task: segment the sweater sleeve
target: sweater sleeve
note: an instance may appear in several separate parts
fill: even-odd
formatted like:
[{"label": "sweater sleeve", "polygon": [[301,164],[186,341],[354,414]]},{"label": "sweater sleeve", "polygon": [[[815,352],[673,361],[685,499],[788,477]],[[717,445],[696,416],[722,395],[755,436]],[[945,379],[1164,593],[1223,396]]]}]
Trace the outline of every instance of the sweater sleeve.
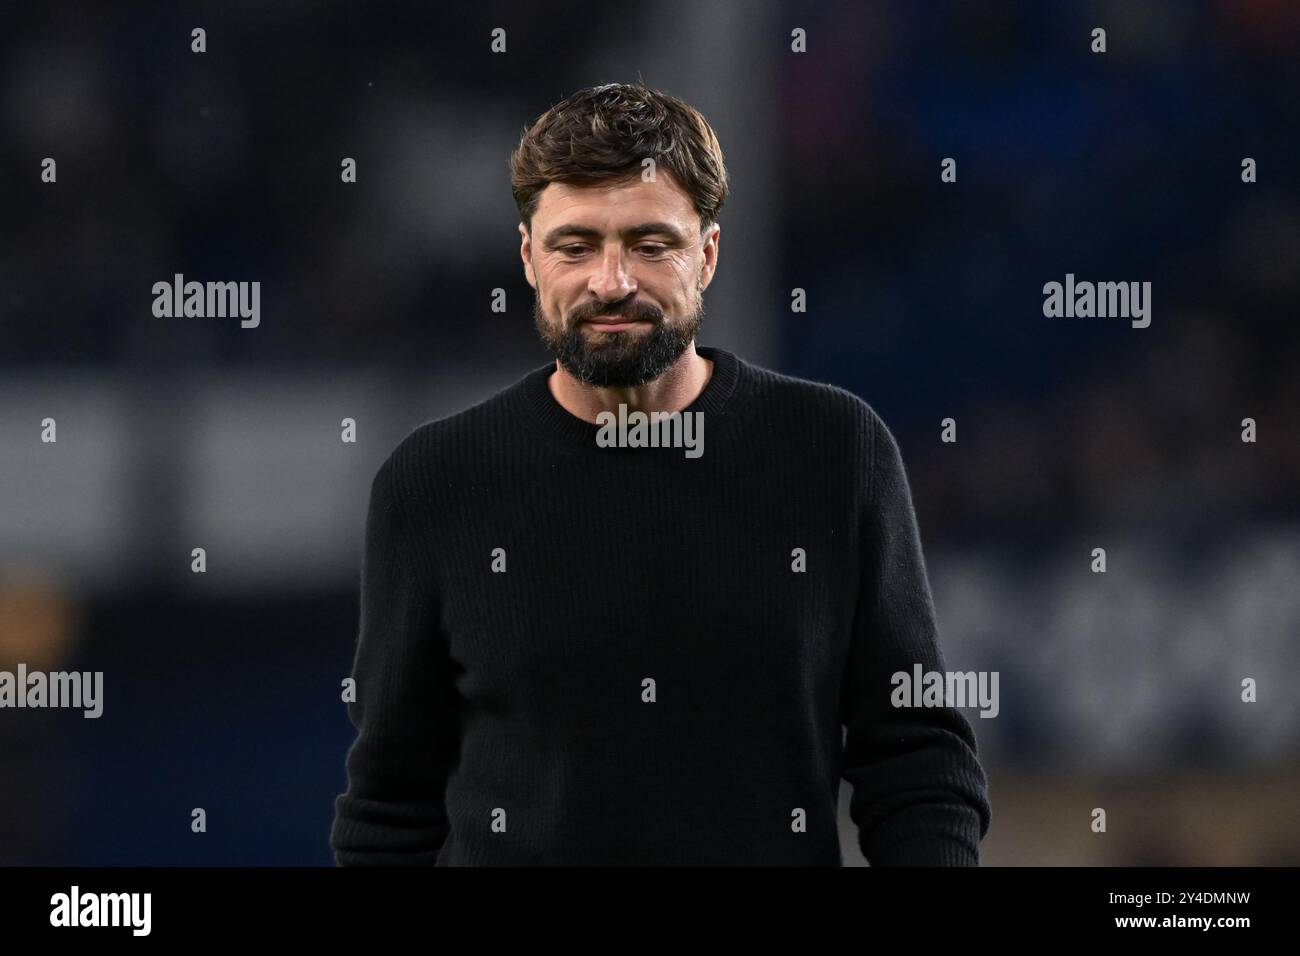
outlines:
[{"label": "sweater sleeve", "polygon": [[361,574],[359,635],[354,663],[355,700],[348,703],[348,715],[358,733],[346,756],[347,790],[336,798],[330,843],[337,865],[434,865],[449,830],[443,792],[457,749],[455,693],[446,647],[438,628],[432,581],[419,555],[411,546],[411,528],[394,484],[392,457],[377,472],[370,491]]},{"label": "sweater sleeve", "polygon": [[956,707],[894,707],[891,702],[894,673],[913,675],[916,663],[926,672],[944,670],[930,589],[906,473],[896,440],[874,411],[870,411],[867,498],[861,518],[861,588],[842,688],[841,712],[846,731],[842,775],[853,786],[850,808],[863,854],[872,865],[976,866],[979,862],[979,845],[991,823],[986,780],[976,754],[976,743],[971,725]]}]

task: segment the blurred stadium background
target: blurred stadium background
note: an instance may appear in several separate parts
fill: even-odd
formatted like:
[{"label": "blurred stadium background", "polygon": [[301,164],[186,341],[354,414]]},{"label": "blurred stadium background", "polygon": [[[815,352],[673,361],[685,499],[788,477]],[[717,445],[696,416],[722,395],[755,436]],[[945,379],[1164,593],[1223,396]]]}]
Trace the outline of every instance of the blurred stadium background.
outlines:
[{"label": "blurred stadium background", "polygon": [[[505,161],[525,124],[575,88],[639,78],[697,105],[719,131],[733,183],[701,343],[858,392],[897,433],[912,482],[948,668],[1000,671],[1001,714],[972,721],[990,779],[994,817],[985,864],[1300,864],[1300,374],[1299,6],[1287,2],[931,3],[385,4],[238,1],[199,5],[4,4],[0,26],[0,668],[104,670],[104,717],[85,721],[77,711],[0,711],[0,862],[11,864],[330,864],[327,836],[352,731],[338,693],[354,652],[361,533],[370,478],[397,440],[423,421],[459,410],[548,361],[531,325],[531,292],[522,274]],[[1041,286],[1070,272],[1082,279],[1152,281],[1153,324],[1141,331],[1118,319],[1044,319]],[[262,282],[262,321],[153,318],[151,285],[174,275]],[[341,157],[358,159],[358,184],[339,183]],[[958,444],[939,443],[940,419],[958,419]],[[38,181],[43,157],[58,159],[57,186]],[[1088,52],[1092,27],[1107,28],[1108,53]],[[939,161],[958,159],[958,183],[940,184]],[[1107,548],[1108,574],[1090,573],[1091,548]],[[357,419],[359,443],[339,442],[341,418]],[[44,417],[58,419],[58,444],[38,442]],[[193,546],[208,549],[207,574],[189,572]],[[507,29],[507,55],[489,52],[490,30]],[[207,29],[208,53],[190,53],[191,28]],[[208,833],[190,833],[191,808],[207,809]],[[1258,420],[1259,443],[1240,442],[1242,418]],[[1108,832],[1090,832],[1091,808],[1107,808]],[[807,289],[808,313],[789,312],[793,287]],[[789,52],[794,27],[808,31],[808,53]],[[1245,676],[1258,680],[1258,703],[1240,703]],[[1257,159],[1259,182],[1240,181],[1244,156]],[[845,815],[845,860],[861,862]],[[496,287],[507,290],[508,312],[489,310]]]}]

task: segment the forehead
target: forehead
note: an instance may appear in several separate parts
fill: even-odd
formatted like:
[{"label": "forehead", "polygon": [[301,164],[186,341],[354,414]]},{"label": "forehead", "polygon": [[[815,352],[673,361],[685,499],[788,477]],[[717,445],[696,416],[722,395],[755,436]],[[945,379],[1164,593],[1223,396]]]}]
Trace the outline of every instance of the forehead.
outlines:
[{"label": "forehead", "polygon": [[679,222],[684,228],[693,222],[698,224],[698,215],[689,196],[669,173],[657,169],[655,181],[644,182],[638,172],[633,178],[590,185],[580,185],[557,182],[549,183],[539,194],[539,200],[534,215],[534,225],[539,219],[551,226],[573,218],[596,225],[614,225],[635,220],[666,220]]}]

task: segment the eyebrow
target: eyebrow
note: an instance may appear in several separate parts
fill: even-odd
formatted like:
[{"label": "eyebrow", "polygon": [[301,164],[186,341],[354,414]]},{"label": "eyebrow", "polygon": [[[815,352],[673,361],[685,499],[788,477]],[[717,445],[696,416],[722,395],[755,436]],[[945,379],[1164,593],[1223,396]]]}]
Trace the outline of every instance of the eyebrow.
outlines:
[{"label": "eyebrow", "polygon": [[[559,245],[561,239],[568,237],[591,239],[599,239],[603,235],[602,231],[591,226],[580,224],[569,224],[556,227],[548,232],[544,239],[544,248],[552,249]],[[667,222],[655,221],[630,226],[620,231],[620,235],[626,239],[640,238],[647,235],[660,234],[670,237],[674,242],[681,243],[685,239],[676,227]]]}]

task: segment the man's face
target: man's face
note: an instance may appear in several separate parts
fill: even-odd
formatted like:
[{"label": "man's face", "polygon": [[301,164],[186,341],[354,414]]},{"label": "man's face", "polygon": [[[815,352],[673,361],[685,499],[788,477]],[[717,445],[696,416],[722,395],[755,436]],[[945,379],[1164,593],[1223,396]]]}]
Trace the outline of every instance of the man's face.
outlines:
[{"label": "man's face", "polygon": [[564,369],[587,385],[629,387],[660,377],[683,353],[698,333],[703,316],[702,292],[715,274],[719,229],[715,223],[701,236],[699,218],[688,195],[662,170],[653,182],[643,182],[640,176],[611,185],[586,186],[552,183],[542,190],[529,232],[521,222],[521,252],[528,280],[535,290],[534,316],[538,332]]}]

